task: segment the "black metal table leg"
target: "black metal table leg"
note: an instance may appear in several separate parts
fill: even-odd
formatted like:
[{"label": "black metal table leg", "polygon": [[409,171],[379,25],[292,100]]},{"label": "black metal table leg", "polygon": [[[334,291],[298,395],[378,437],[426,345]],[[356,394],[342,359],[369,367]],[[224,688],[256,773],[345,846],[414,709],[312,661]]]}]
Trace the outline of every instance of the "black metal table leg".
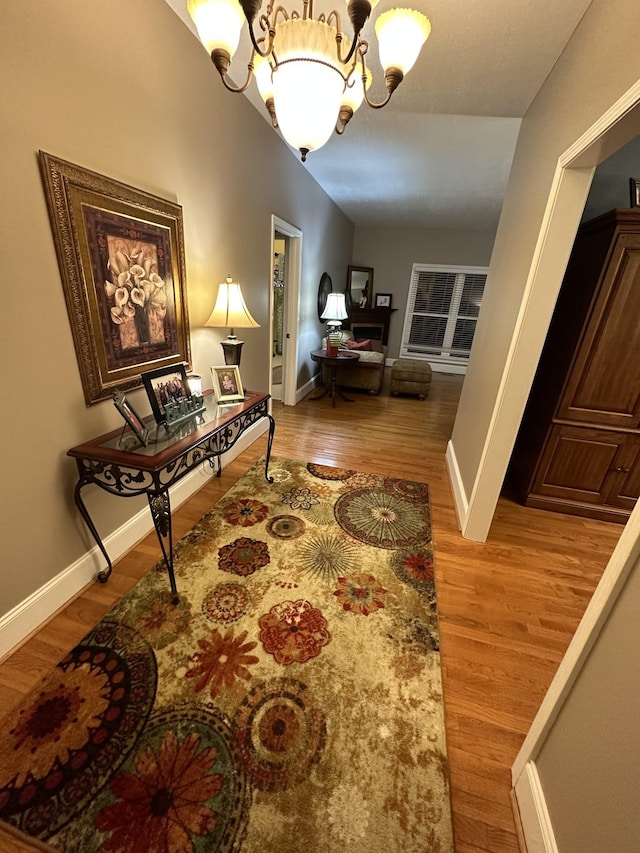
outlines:
[{"label": "black metal table leg", "polygon": [[268,471],[271,453],[275,430],[275,419],[269,414],[266,415],[269,421],[269,429],[268,442],[265,463],[265,479],[270,483],[274,483],[274,478],[269,476]]},{"label": "black metal table leg", "polygon": [[154,525],[168,572],[172,595],[172,600],[174,604],[180,603],[175,578],[173,562],[173,545],[170,501],[168,489],[156,492],[149,492],[147,496]]},{"label": "black metal table leg", "polygon": [[81,480],[76,484],[74,491],[74,501],[84,521],[103,555],[107,563],[107,569],[103,570],[98,573],[98,580],[102,583],[106,583],[113,570],[112,564],[104,545],[98,532],[85,505],[81,495],[81,488],[88,483]]}]

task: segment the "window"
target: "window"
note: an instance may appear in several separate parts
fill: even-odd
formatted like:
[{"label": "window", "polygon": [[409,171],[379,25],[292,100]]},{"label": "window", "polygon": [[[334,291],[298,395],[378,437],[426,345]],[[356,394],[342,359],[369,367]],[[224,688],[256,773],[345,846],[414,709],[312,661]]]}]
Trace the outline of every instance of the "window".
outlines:
[{"label": "window", "polygon": [[464,267],[449,267],[434,265],[413,264],[411,279],[401,346],[400,356],[423,358],[431,362],[464,365],[468,359],[473,339],[487,275],[487,268]]}]

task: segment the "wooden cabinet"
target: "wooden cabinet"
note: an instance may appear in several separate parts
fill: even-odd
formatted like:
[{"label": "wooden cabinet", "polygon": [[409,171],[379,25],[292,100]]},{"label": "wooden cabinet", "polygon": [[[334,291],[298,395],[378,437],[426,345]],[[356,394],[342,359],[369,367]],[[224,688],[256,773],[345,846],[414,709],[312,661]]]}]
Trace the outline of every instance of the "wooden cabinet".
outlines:
[{"label": "wooden cabinet", "polygon": [[640,209],[613,211],[582,225],[578,232],[514,450],[507,479],[527,505],[625,523],[640,493]]}]

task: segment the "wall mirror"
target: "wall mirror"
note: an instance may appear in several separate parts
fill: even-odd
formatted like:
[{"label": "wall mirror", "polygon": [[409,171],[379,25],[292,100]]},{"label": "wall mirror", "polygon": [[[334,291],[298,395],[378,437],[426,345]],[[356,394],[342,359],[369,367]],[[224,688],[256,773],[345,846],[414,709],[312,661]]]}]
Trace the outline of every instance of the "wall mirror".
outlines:
[{"label": "wall mirror", "polygon": [[373,268],[348,265],[347,282],[345,292],[347,308],[348,311],[351,307],[358,307],[367,308],[372,307],[373,303],[372,299],[373,293]]},{"label": "wall mirror", "polygon": [[318,319],[322,322],[322,315],[326,305],[328,294],[332,292],[332,281],[328,273],[324,272],[321,277],[318,290],[317,301],[317,309]]}]

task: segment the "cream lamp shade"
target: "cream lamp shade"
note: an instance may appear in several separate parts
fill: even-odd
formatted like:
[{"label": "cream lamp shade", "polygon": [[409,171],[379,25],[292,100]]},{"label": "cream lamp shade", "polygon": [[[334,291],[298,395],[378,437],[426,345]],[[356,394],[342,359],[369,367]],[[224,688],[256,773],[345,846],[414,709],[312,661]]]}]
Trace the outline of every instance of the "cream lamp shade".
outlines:
[{"label": "cream lamp shade", "polygon": [[239,365],[240,361],[243,342],[238,340],[235,334],[235,328],[255,328],[260,326],[248,310],[243,297],[240,284],[228,276],[226,282],[219,284],[216,302],[210,316],[205,323],[205,327],[222,328],[226,327],[231,329],[227,340],[221,342],[225,357],[225,363]]},{"label": "cream lamp shade", "polygon": [[328,294],[325,308],[321,316],[321,319],[327,320],[329,326],[340,326],[342,320],[347,318],[348,314],[346,308],[345,295],[342,293],[335,293],[333,292]]}]

